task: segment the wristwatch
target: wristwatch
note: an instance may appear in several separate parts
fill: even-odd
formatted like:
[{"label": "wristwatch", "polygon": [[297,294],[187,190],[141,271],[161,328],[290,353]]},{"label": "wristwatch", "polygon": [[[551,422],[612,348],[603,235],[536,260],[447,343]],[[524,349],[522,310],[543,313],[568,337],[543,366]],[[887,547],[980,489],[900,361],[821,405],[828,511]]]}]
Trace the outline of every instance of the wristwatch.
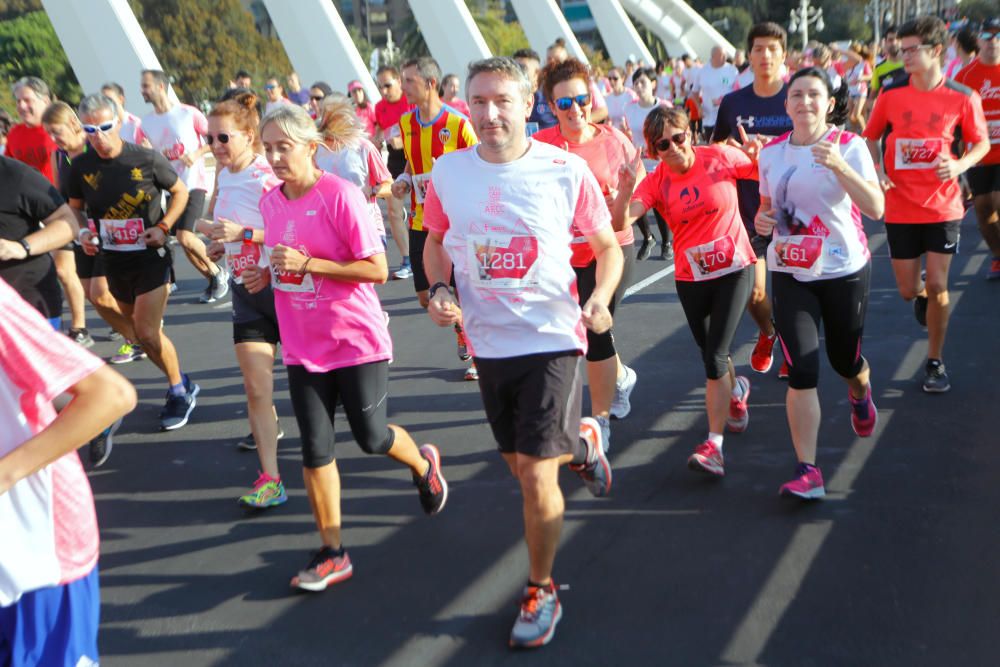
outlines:
[{"label": "wristwatch", "polygon": [[428,297],[432,298],[438,289],[443,287],[451,294],[450,286],[446,283],[442,282],[437,282],[429,288]]},{"label": "wristwatch", "polygon": [[245,227],[243,230],[242,239],[244,243],[253,243],[253,234],[254,230],[250,227]]},{"label": "wristwatch", "polygon": [[31,249],[30,245],[25,238],[22,238],[17,241],[24,249],[26,253],[25,259],[30,258],[31,256]]}]

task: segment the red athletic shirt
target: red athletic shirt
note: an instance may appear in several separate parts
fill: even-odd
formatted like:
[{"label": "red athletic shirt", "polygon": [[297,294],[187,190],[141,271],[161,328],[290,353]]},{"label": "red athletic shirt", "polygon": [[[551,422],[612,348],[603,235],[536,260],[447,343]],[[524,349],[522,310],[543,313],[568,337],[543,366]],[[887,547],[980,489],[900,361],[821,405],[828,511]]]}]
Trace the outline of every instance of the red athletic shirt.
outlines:
[{"label": "red athletic shirt", "polygon": [[27,164],[41,172],[51,184],[56,185],[55,175],[53,169],[52,155],[58,148],[42,125],[30,127],[23,123],[12,126],[7,136],[6,155]]},{"label": "red athletic shirt", "polygon": [[388,137],[388,130],[397,125],[401,116],[412,108],[404,94],[397,102],[391,103],[384,98],[375,104],[375,117],[376,123]]},{"label": "red athletic shirt", "polygon": [[955,80],[975,90],[980,96],[991,142],[991,151],[978,163],[982,165],[1000,165],[1000,64],[992,66],[985,65],[977,58],[956,74]]},{"label": "red athletic shirt", "polygon": [[[590,141],[581,144],[570,142],[562,136],[558,126],[540,130],[531,136],[535,140],[553,145],[583,158],[600,185],[603,194],[607,197],[612,191],[617,192],[619,179],[619,169],[625,162],[633,160],[636,154],[636,149],[630,140],[618,130],[604,124],[592,125],[596,133]],[[575,229],[572,250],[571,265],[580,268],[588,266],[595,258],[593,250],[582,234],[577,234]],[[615,232],[617,240],[620,246],[626,247],[634,244],[632,225],[628,225],[624,230]]]},{"label": "red athletic shirt", "polygon": [[693,166],[684,174],[675,174],[662,161],[653,173],[647,176],[636,190],[632,201],[640,200],[647,209],[655,207],[668,223],[674,235],[676,279],[680,281],[704,280],[722,276],[756,261],[738,206],[736,180],[758,180],[757,166],[740,150],[726,145],[694,146],[695,158]]},{"label": "red athletic shirt", "polygon": [[977,143],[986,137],[986,123],[979,95],[965,86],[946,79],[932,90],[922,91],[913,86],[906,76],[882,90],[877,98],[869,122],[861,136],[875,142],[887,135],[883,163],[886,174],[896,186],[886,192],[885,223],[936,223],[962,219],[964,212],[958,178],[941,182],[935,171],[943,151],[950,151],[956,132],[960,128],[963,143]]}]

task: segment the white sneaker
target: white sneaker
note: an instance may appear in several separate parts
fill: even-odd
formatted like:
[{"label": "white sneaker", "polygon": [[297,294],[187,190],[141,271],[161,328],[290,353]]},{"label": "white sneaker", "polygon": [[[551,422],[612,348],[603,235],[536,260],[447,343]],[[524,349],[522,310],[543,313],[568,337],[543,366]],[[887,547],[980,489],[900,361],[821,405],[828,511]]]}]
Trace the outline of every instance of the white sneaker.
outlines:
[{"label": "white sneaker", "polygon": [[605,454],[610,450],[611,427],[609,418],[600,416],[596,416],[595,419],[598,423],[600,427],[602,435],[602,445]]},{"label": "white sneaker", "polygon": [[630,402],[630,396],[636,384],[637,376],[634,370],[627,366],[623,366],[625,372],[623,377],[616,382],[615,392],[610,411],[610,417],[617,419],[624,419],[629,414],[631,409]]}]

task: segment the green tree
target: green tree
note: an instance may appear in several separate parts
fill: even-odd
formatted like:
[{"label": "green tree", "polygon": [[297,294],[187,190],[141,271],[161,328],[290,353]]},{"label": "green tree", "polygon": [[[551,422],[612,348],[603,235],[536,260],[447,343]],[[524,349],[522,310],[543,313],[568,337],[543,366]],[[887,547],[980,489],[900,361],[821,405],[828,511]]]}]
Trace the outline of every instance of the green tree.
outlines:
[{"label": "green tree", "polygon": [[980,22],[996,16],[1000,13],[997,5],[996,0],[962,0],[959,9],[961,15],[972,21]]},{"label": "green tree", "polygon": [[0,21],[3,21],[20,17],[28,13],[44,10],[40,0],[0,0]]},{"label": "green tree", "polygon": [[0,104],[13,111],[13,100],[9,86],[22,76],[37,76],[45,81],[57,97],[75,105],[81,95],[81,89],[46,13],[42,11],[34,11],[13,19],[0,21],[0,76],[4,89]]},{"label": "green tree", "polygon": [[248,70],[257,82],[269,76],[277,76],[281,81],[293,69],[278,39],[264,37],[256,30],[252,16],[238,0],[128,0],[164,70],[173,77],[173,85],[179,97],[190,102],[213,100],[227,88],[230,78],[240,69]]},{"label": "green tree", "polygon": [[521,48],[530,48],[530,45],[519,23],[515,21],[506,22],[506,13],[501,3],[495,0],[489,3],[483,3],[473,0],[467,0],[473,18],[491,52],[496,55],[510,55]]},{"label": "green tree", "polygon": [[[753,18],[748,10],[737,6],[722,6],[709,9],[702,12],[704,17],[708,22],[716,24],[716,28],[736,49],[745,48],[746,39],[750,28],[753,24]],[[705,58],[709,54],[698,54]]]}]

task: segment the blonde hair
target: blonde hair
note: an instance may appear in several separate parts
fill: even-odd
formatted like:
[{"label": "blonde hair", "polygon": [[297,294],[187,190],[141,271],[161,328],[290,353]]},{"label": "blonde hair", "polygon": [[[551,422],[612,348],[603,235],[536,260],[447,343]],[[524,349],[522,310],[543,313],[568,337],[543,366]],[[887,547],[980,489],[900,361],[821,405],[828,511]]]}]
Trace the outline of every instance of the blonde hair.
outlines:
[{"label": "blonde hair", "polygon": [[276,107],[266,114],[259,125],[259,134],[262,138],[266,126],[274,123],[291,141],[301,144],[317,144],[322,143],[323,138],[310,116],[302,107],[287,104]]},{"label": "blonde hair", "polygon": [[357,146],[364,135],[364,131],[358,118],[352,101],[345,96],[331,94],[324,98],[320,104],[320,119],[318,123],[318,130],[326,143],[335,148],[352,147]]},{"label": "blonde hair", "polygon": [[57,101],[49,105],[42,114],[42,123],[45,125],[62,125],[74,129],[82,130],[82,125],[74,110],[67,104],[61,101]]}]

